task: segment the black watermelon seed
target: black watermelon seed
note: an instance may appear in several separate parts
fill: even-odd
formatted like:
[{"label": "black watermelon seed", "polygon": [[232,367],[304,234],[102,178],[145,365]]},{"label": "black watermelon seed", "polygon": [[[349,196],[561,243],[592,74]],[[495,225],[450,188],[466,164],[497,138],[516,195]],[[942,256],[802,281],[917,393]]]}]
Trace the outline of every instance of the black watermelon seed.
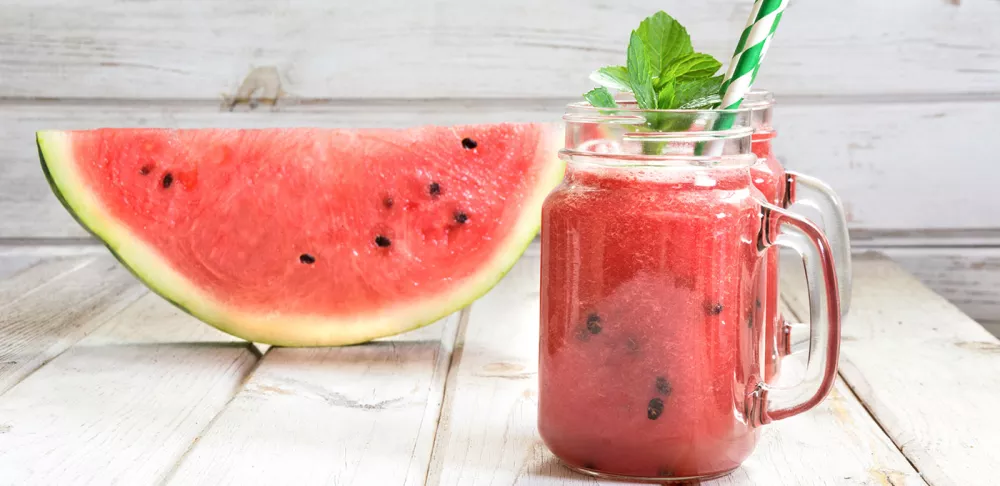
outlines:
[{"label": "black watermelon seed", "polygon": [[389,247],[391,244],[391,240],[383,235],[379,235],[375,238],[375,242],[378,247]]},{"label": "black watermelon seed", "polygon": [[429,191],[430,195],[435,196],[437,196],[441,194],[441,188],[438,182],[432,182],[429,186]]},{"label": "black watermelon seed", "polygon": [[663,377],[656,377],[656,388],[657,392],[663,395],[669,395],[672,391],[672,387],[667,379]]},{"label": "black watermelon seed", "polygon": [[654,398],[649,401],[647,412],[647,417],[651,420],[655,420],[659,418],[662,414],[664,407],[664,402],[659,398]]},{"label": "black watermelon seed", "polygon": [[312,255],[303,253],[305,254],[300,255],[299,259],[301,263],[306,264],[311,264],[315,263],[315,259]]},{"label": "black watermelon seed", "polygon": [[162,185],[164,189],[168,188],[172,185],[173,181],[173,177],[171,173],[167,172],[164,176],[162,180]]},{"label": "black watermelon seed", "polygon": [[587,328],[590,333],[595,335],[600,333],[602,329],[601,323],[601,319],[596,313],[592,313],[588,315],[586,325]]},{"label": "black watermelon seed", "polygon": [[470,138],[463,138],[461,142],[464,149],[470,150],[474,149],[478,146],[477,142]]},{"label": "black watermelon seed", "polygon": [[147,165],[143,165],[140,169],[139,173],[144,176],[149,174],[152,170],[151,166]]},{"label": "black watermelon seed", "polygon": [[756,299],[755,300],[755,306],[758,311],[761,307],[761,303],[759,299],[760,298]]},{"label": "black watermelon seed", "polygon": [[713,304],[707,304],[706,307],[707,312],[712,315],[719,315],[723,311],[724,307],[721,303],[715,303]]},{"label": "black watermelon seed", "polygon": [[383,205],[387,208],[392,208],[394,204],[394,201],[392,197],[387,197],[383,199]]},{"label": "black watermelon seed", "polygon": [[455,221],[460,224],[465,224],[468,220],[468,215],[463,212],[456,212],[454,216]]},{"label": "black watermelon seed", "polygon": [[597,468],[596,464],[592,462],[586,462],[583,464],[583,468],[586,469],[593,470]]}]

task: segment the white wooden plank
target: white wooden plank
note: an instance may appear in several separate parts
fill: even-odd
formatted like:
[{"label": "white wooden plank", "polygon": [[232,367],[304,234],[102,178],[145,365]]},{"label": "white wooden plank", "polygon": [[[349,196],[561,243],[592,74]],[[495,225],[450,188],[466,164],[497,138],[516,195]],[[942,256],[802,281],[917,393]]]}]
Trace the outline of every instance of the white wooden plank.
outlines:
[{"label": "white wooden plank", "polygon": [[443,393],[443,387],[459,317],[459,313],[429,327],[403,335],[363,345],[339,348],[271,348],[248,383],[193,447],[170,478],[169,484],[257,484],[334,485],[423,484]]},{"label": "white wooden plank", "polygon": [[[780,105],[775,118],[781,132],[775,148],[790,166],[826,180],[842,195],[854,230],[923,229],[930,231],[995,228],[1000,205],[989,182],[1000,175],[998,166],[977,162],[993,159],[993,116],[1000,108],[1000,101],[985,103],[939,103],[840,105]],[[6,169],[0,172],[0,238],[86,236],[51,194],[38,164],[33,132],[42,129],[90,128],[100,126],[159,126],[176,127],[401,126],[425,123],[441,124],[510,121],[555,121],[563,113],[562,101],[513,103],[501,102],[424,102],[301,106],[282,112],[219,113],[215,106],[163,104],[159,105],[13,104],[0,112],[0,151],[0,161]],[[935,198],[916,198],[914,194],[934,193]],[[948,143],[916,143],[920,140],[942,140]],[[948,170],[942,170],[942,161],[946,159]]]},{"label": "white wooden plank", "polygon": [[48,239],[14,240],[8,239],[0,240],[0,258],[7,259],[23,258],[33,262],[54,258],[61,258],[81,256],[95,256],[108,254],[108,250],[95,239],[91,238],[54,238]]},{"label": "white wooden plank", "polygon": [[[57,278],[71,273],[92,262],[95,258],[80,257],[58,258],[47,258],[37,257],[27,265],[20,269],[9,278],[0,282],[0,308],[11,306],[20,299],[26,297]],[[23,257],[18,257],[18,263],[27,259]]]},{"label": "white wooden plank", "polygon": [[[922,485],[926,484],[842,380],[838,378],[836,385],[824,402],[805,414],[771,424],[763,428],[762,437],[755,452],[732,476],[718,480],[718,484],[786,484],[791,485],[816,484]],[[787,386],[798,382],[804,375],[807,353],[799,352],[783,359],[781,372],[776,379],[778,386]],[[804,454],[809,462],[801,467],[788,468],[785,462]],[[786,306],[782,305],[784,315],[793,315]]]},{"label": "white wooden plank", "polygon": [[947,299],[964,313],[976,320],[986,322],[1000,320],[1000,248],[889,248],[880,251],[898,263],[936,293]]},{"label": "white wooden plank", "polygon": [[[575,96],[589,89],[588,71],[605,64],[622,64],[629,31],[657,8],[666,8],[689,28],[697,48],[728,60],[752,4],[743,0],[715,0],[652,5],[644,1],[513,0],[504,2],[437,0],[347,2],[242,0],[121,1],[15,0],[6,2],[0,22],[0,97],[45,97],[214,99],[235,95],[254,67],[264,76],[245,84],[305,98],[402,98]],[[994,27],[1000,19],[1000,5],[990,0],[915,0],[910,2],[843,0],[836,2],[800,2],[791,4],[760,80],[780,92],[831,95],[850,94],[995,92],[1000,65],[1000,35]]]},{"label": "white wooden plank", "polygon": [[124,484],[133,485],[158,484],[200,433],[233,396],[258,359],[251,344],[231,337],[199,322],[152,293],[147,295],[0,397],[0,485]]},{"label": "white wooden plank", "polygon": [[[874,252],[884,254],[890,257],[932,290],[948,300],[964,313],[984,325],[1000,321],[1000,247],[977,247],[959,246],[955,247],[925,246],[914,247],[902,246],[883,247],[867,245],[860,248],[855,245],[855,256]],[[798,265],[796,256],[783,253],[783,261],[788,263],[781,268],[790,270]],[[917,237],[918,241],[931,242],[935,240]],[[893,239],[894,242],[905,242],[905,239]],[[788,298],[797,299],[801,297],[793,294]],[[1000,240],[990,240],[996,245]],[[800,274],[793,278],[801,278]],[[799,305],[805,305],[803,300]]]},{"label": "white wooden plank", "polygon": [[[927,481],[932,486],[990,484],[1000,471],[995,452],[1000,449],[1000,424],[995,419],[995,405],[1000,399],[1000,341],[890,260],[874,255],[855,257],[853,307],[844,328],[840,371],[842,376],[894,442]],[[789,305],[800,314],[804,309],[799,298],[789,298]]]},{"label": "white wooden plank", "polygon": [[[22,255],[0,255],[0,279],[5,279],[39,262],[41,257],[28,256]],[[5,302],[4,298],[0,296],[0,302]]]},{"label": "white wooden plank", "polygon": [[[448,385],[443,415],[428,479],[428,485],[529,484],[594,484],[598,482],[563,468],[543,444],[537,432],[537,384],[539,256],[534,246],[495,289],[472,306],[467,324],[461,329]],[[722,485],[881,484],[922,484],[919,477],[843,384],[839,384],[829,399],[811,412],[765,427],[755,455],[732,475],[709,483]]]},{"label": "white wooden plank", "polygon": [[[87,240],[88,244],[73,244],[69,245],[61,244],[33,245],[29,246],[19,245],[0,245],[0,280],[11,279],[17,274],[31,268],[44,265],[54,269],[60,265],[59,260],[67,260],[79,257],[99,255],[108,253],[103,246],[96,244],[96,240]],[[7,302],[10,298],[0,291],[0,304]],[[21,290],[12,286],[5,286],[6,291],[17,293]],[[50,242],[62,243],[59,240],[50,240]]]},{"label": "white wooden plank", "polygon": [[538,437],[536,428],[537,406],[539,258],[537,244],[532,246],[525,255],[493,290],[472,305],[467,321],[460,331],[455,354],[449,374],[442,416],[428,478],[427,485],[516,484],[519,480],[531,482],[534,475],[552,484],[571,483],[576,476],[559,466]]},{"label": "white wooden plank", "polygon": [[[102,256],[31,290],[0,307],[0,394],[5,391],[46,362],[59,354],[147,292],[135,279],[110,256]],[[2,284],[14,288],[31,289],[27,283],[38,274],[26,272]],[[65,264],[72,269],[72,261]]]},{"label": "white wooden plank", "polygon": [[704,484],[733,485],[786,485],[793,486],[810,484],[922,485],[926,484],[905,458],[882,431],[842,380],[838,380],[835,387],[822,405],[802,415],[764,427],[760,441],[754,454],[732,475]]},{"label": "white wooden plank", "polygon": [[1000,169],[980,161],[995,159],[996,141],[986,130],[992,123],[1000,103],[944,103],[837,104],[813,106],[779,104],[775,109],[775,122],[780,134],[775,143],[775,150],[788,166],[820,178],[830,184],[842,197],[849,224],[856,229],[964,229],[997,228],[1000,202],[989,182],[1000,175]]}]

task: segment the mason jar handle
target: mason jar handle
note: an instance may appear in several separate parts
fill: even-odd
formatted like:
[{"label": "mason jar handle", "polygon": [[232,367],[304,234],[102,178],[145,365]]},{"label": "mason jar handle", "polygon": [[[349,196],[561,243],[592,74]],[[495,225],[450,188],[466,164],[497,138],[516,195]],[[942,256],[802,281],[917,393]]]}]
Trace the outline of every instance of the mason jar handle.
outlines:
[{"label": "mason jar handle", "polygon": [[760,425],[790,417],[809,410],[821,402],[831,390],[836,380],[839,357],[841,324],[840,297],[832,249],[822,231],[813,223],[782,208],[762,202],[762,246],[776,245],[791,248],[801,257],[805,271],[809,297],[810,334],[809,355],[804,378],[800,383],[790,387],[774,387],[761,382],[753,393],[757,396],[752,401],[756,410],[751,412]]},{"label": "mason jar handle", "polygon": [[790,204],[801,204],[814,208],[821,216],[821,221],[816,221],[832,247],[838,280],[842,316],[846,316],[850,308],[852,292],[852,266],[850,240],[846,216],[840,199],[830,186],[814,177],[794,171],[787,171],[788,195]]}]

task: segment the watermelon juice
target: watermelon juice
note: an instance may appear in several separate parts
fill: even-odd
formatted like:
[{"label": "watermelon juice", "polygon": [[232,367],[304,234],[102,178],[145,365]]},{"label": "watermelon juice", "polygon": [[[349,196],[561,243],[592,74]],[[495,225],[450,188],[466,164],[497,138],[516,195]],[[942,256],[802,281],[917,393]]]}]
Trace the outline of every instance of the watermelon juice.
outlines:
[{"label": "watermelon juice", "polygon": [[[776,226],[767,215],[776,214],[811,227],[766,202],[751,180],[751,167],[757,160],[750,152],[750,127],[739,126],[727,132],[723,157],[693,157],[693,139],[655,148],[671,155],[649,156],[651,143],[664,144],[663,138],[637,145],[635,137],[615,124],[628,118],[603,110],[603,115],[567,116],[566,178],[543,205],[542,237],[539,423],[540,434],[551,451],[571,468],[594,475],[656,481],[686,480],[718,476],[734,469],[754,450],[761,423],[802,412],[819,402],[832,385],[836,370],[836,349],[831,349],[809,366],[825,365],[823,383],[803,383],[793,399],[778,398],[779,407],[773,412],[767,401],[767,386],[763,384],[764,303],[760,299],[766,278],[764,253]],[[825,257],[829,251],[818,232],[811,235]],[[833,272],[823,265],[828,291]],[[814,330],[840,329],[838,321]],[[835,282],[827,301],[836,303]],[[593,120],[612,119],[603,128]],[[682,139],[693,133],[673,134]]]},{"label": "watermelon juice", "polygon": [[[568,189],[552,194],[543,211],[543,319],[540,418],[541,433],[555,454],[571,465],[593,470],[611,470],[614,474],[645,477],[710,475],[731,470],[750,454],[757,440],[757,429],[746,426],[746,398],[759,381],[755,341],[762,317],[756,299],[759,271],[755,237],[760,227],[759,209],[748,187],[746,169],[732,169],[709,176],[696,170],[665,174],[613,174],[575,169],[567,172]],[[698,186],[697,179],[711,176],[715,186]]]}]

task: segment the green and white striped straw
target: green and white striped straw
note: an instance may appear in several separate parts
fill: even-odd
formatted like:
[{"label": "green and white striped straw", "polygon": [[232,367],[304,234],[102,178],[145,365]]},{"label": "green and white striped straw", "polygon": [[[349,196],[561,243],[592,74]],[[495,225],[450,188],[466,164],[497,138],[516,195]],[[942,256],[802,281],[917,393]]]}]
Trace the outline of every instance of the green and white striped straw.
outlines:
[{"label": "green and white striped straw", "polygon": [[755,79],[782,16],[790,0],[756,0],[745,28],[737,45],[722,87],[722,94],[723,100],[720,107],[724,109],[735,109],[742,103],[745,93],[749,91]]},{"label": "green and white striped straw", "polygon": [[[755,0],[754,4],[731,61],[721,89],[722,102],[719,109],[736,109],[742,104],[745,95],[751,88],[772,40],[776,29],[790,0]],[[715,130],[724,130],[732,127],[735,119],[731,116],[723,116],[715,125]],[[708,155],[721,155],[723,143],[712,143],[708,151]]]}]

